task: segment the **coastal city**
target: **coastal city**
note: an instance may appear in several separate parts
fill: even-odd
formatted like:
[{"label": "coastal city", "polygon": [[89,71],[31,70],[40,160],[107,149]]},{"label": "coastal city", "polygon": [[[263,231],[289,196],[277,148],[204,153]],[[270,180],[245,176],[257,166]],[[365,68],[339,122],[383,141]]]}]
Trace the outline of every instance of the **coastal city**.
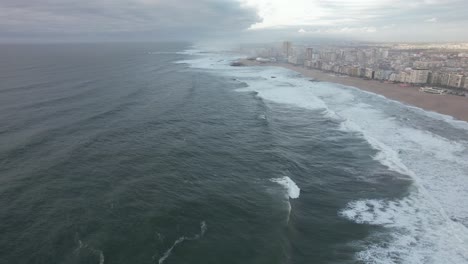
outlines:
[{"label": "coastal city", "polygon": [[468,95],[468,43],[426,44],[421,43],[409,44],[384,43],[380,44],[353,44],[333,46],[294,44],[288,40],[278,45],[258,47],[248,49],[252,57],[248,59],[264,63],[269,62],[281,62],[310,69],[314,69],[341,75],[398,84],[402,86],[419,86],[421,91],[438,94],[450,94],[462,96]]},{"label": "coastal city", "polygon": [[242,264],[468,264],[468,0],[77,0],[0,0],[0,264]]}]

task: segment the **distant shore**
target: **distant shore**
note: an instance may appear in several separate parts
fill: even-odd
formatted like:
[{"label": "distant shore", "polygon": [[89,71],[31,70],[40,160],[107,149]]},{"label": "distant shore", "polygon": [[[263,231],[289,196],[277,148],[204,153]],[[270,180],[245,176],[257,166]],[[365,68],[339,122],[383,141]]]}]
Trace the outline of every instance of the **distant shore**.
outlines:
[{"label": "distant shore", "polygon": [[298,72],[307,77],[313,78],[315,80],[336,83],[348,86],[352,86],[363,90],[382,95],[386,97],[406,104],[411,105],[427,110],[454,117],[456,119],[468,122],[468,97],[449,95],[437,95],[421,92],[418,87],[402,87],[397,84],[381,82],[374,80],[367,80],[355,77],[345,76],[337,76],[333,74],[314,69],[310,69],[285,63],[260,63],[256,61],[242,60],[242,64],[249,66],[273,66],[286,68]]}]

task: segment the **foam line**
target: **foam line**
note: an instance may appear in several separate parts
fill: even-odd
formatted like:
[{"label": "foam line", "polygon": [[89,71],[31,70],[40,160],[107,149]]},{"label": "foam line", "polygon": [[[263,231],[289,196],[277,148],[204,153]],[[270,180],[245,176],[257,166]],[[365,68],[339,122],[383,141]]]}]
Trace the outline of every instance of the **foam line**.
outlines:
[{"label": "foam line", "polygon": [[99,260],[100,258],[99,264],[104,264],[105,259],[104,256],[103,252],[99,250]]},{"label": "foam line", "polygon": [[164,254],[158,261],[159,264],[162,264],[170,255],[172,251],[178,244],[183,242],[186,238],[184,237],[179,237],[174,243]]},{"label": "foam line", "polygon": [[105,260],[104,254],[102,250],[96,249],[92,247],[78,239],[78,246],[76,250],[75,251],[76,253],[80,253],[78,252],[83,249],[87,249],[91,252],[99,257],[99,264],[104,264]]},{"label": "foam line", "polygon": [[200,225],[200,233],[190,237],[183,236],[178,238],[173,244],[163,255],[158,261],[158,264],[162,264],[171,254],[173,249],[179,244],[185,241],[190,241],[197,240],[204,236],[205,233],[207,229],[207,226],[205,221],[202,221]]}]

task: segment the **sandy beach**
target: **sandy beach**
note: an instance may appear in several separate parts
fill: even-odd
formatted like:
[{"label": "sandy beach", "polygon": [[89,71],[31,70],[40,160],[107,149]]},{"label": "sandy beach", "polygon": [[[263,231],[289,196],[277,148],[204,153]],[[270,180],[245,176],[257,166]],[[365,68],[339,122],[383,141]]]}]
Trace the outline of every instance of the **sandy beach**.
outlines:
[{"label": "sandy beach", "polygon": [[421,92],[418,87],[402,87],[396,84],[387,83],[383,83],[373,80],[365,80],[360,78],[345,76],[336,76],[330,73],[323,72],[318,70],[310,69],[285,63],[260,63],[255,61],[243,60],[242,63],[249,66],[270,66],[283,67],[298,72],[307,77],[320,81],[330,82],[358,88],[367,91],[382,95],[390,99],[396,100],[406,104],[415,106],[427,110],[451,116],[456,119],[468,122],[468,97],[457,96],[453,95],[437,95]]}]

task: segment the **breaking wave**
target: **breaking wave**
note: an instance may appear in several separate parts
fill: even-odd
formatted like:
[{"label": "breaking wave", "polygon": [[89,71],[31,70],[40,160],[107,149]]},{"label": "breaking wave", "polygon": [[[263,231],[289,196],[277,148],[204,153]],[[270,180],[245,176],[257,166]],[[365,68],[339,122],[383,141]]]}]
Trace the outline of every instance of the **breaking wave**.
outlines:
[{"label": "breaking wave", "polygon": [[357,259],[366,263],[466,263],[468,259],[468,250],[465,246],[468,241],[468,233],[463,225],[449,221],[435,210],[431,210],[431,202],[415,193],[401,200],[390,201],[373,199],[350,202],[347,207],[339,213],[342,217],[359,224],[373,225],[385,227],[385,231],[375,233],[370,237],[371,244],[363,243],[359,246],[365,249],[357,253]]},{"label": "breaking wave", "polygon": [[285,176],[281,178],[271,179],[272,182],[275,182],[283,186],[286,191],[287,195],[290,199],[295,199],[299,198],[300,194],[300,189],[293,180],[286,176]]},{"label": "breaking wave", "polygon": [[[409,195],[402,199],[389,200],[379,199],[365,199],[350,202],[346,208],[339,212],[340,216],[359,224],[382,226],[385,231],[377,232],[364,241],[357,242],[364,249],[357,254],[358,259],[367,263],[468,263],[468,206],[466,206],[468,185],[468,143],[457,136],[451,136],[450,131],[455,134],[468,129],[468,123],[454,120],[452,118],[403,104],[372,93],[362,91],[356,88],[325,82],[310,82],[306,79],[298,77],[297,73],[277,67],[229,67],[229,62],[232,57],[216,54],[184,62],[192,67],[206,70],[234,78],[238,81],[247,84],[247,87],[238,89],[238,92],[257,92],[259,97],[274,102],[314,110],[321,110],[323,117],[339,122],[338,130],[363,138],[376,152],[373,159],[398,175],[410,176],[414,183]],[[299,197],[300,189],[289,177],[271,180],[278,183],[286,189],[288,198],[294,199]],[[437,120],[444,128],[444,134],[434,132],[431,122],[414,122],[422,117]]]}]

